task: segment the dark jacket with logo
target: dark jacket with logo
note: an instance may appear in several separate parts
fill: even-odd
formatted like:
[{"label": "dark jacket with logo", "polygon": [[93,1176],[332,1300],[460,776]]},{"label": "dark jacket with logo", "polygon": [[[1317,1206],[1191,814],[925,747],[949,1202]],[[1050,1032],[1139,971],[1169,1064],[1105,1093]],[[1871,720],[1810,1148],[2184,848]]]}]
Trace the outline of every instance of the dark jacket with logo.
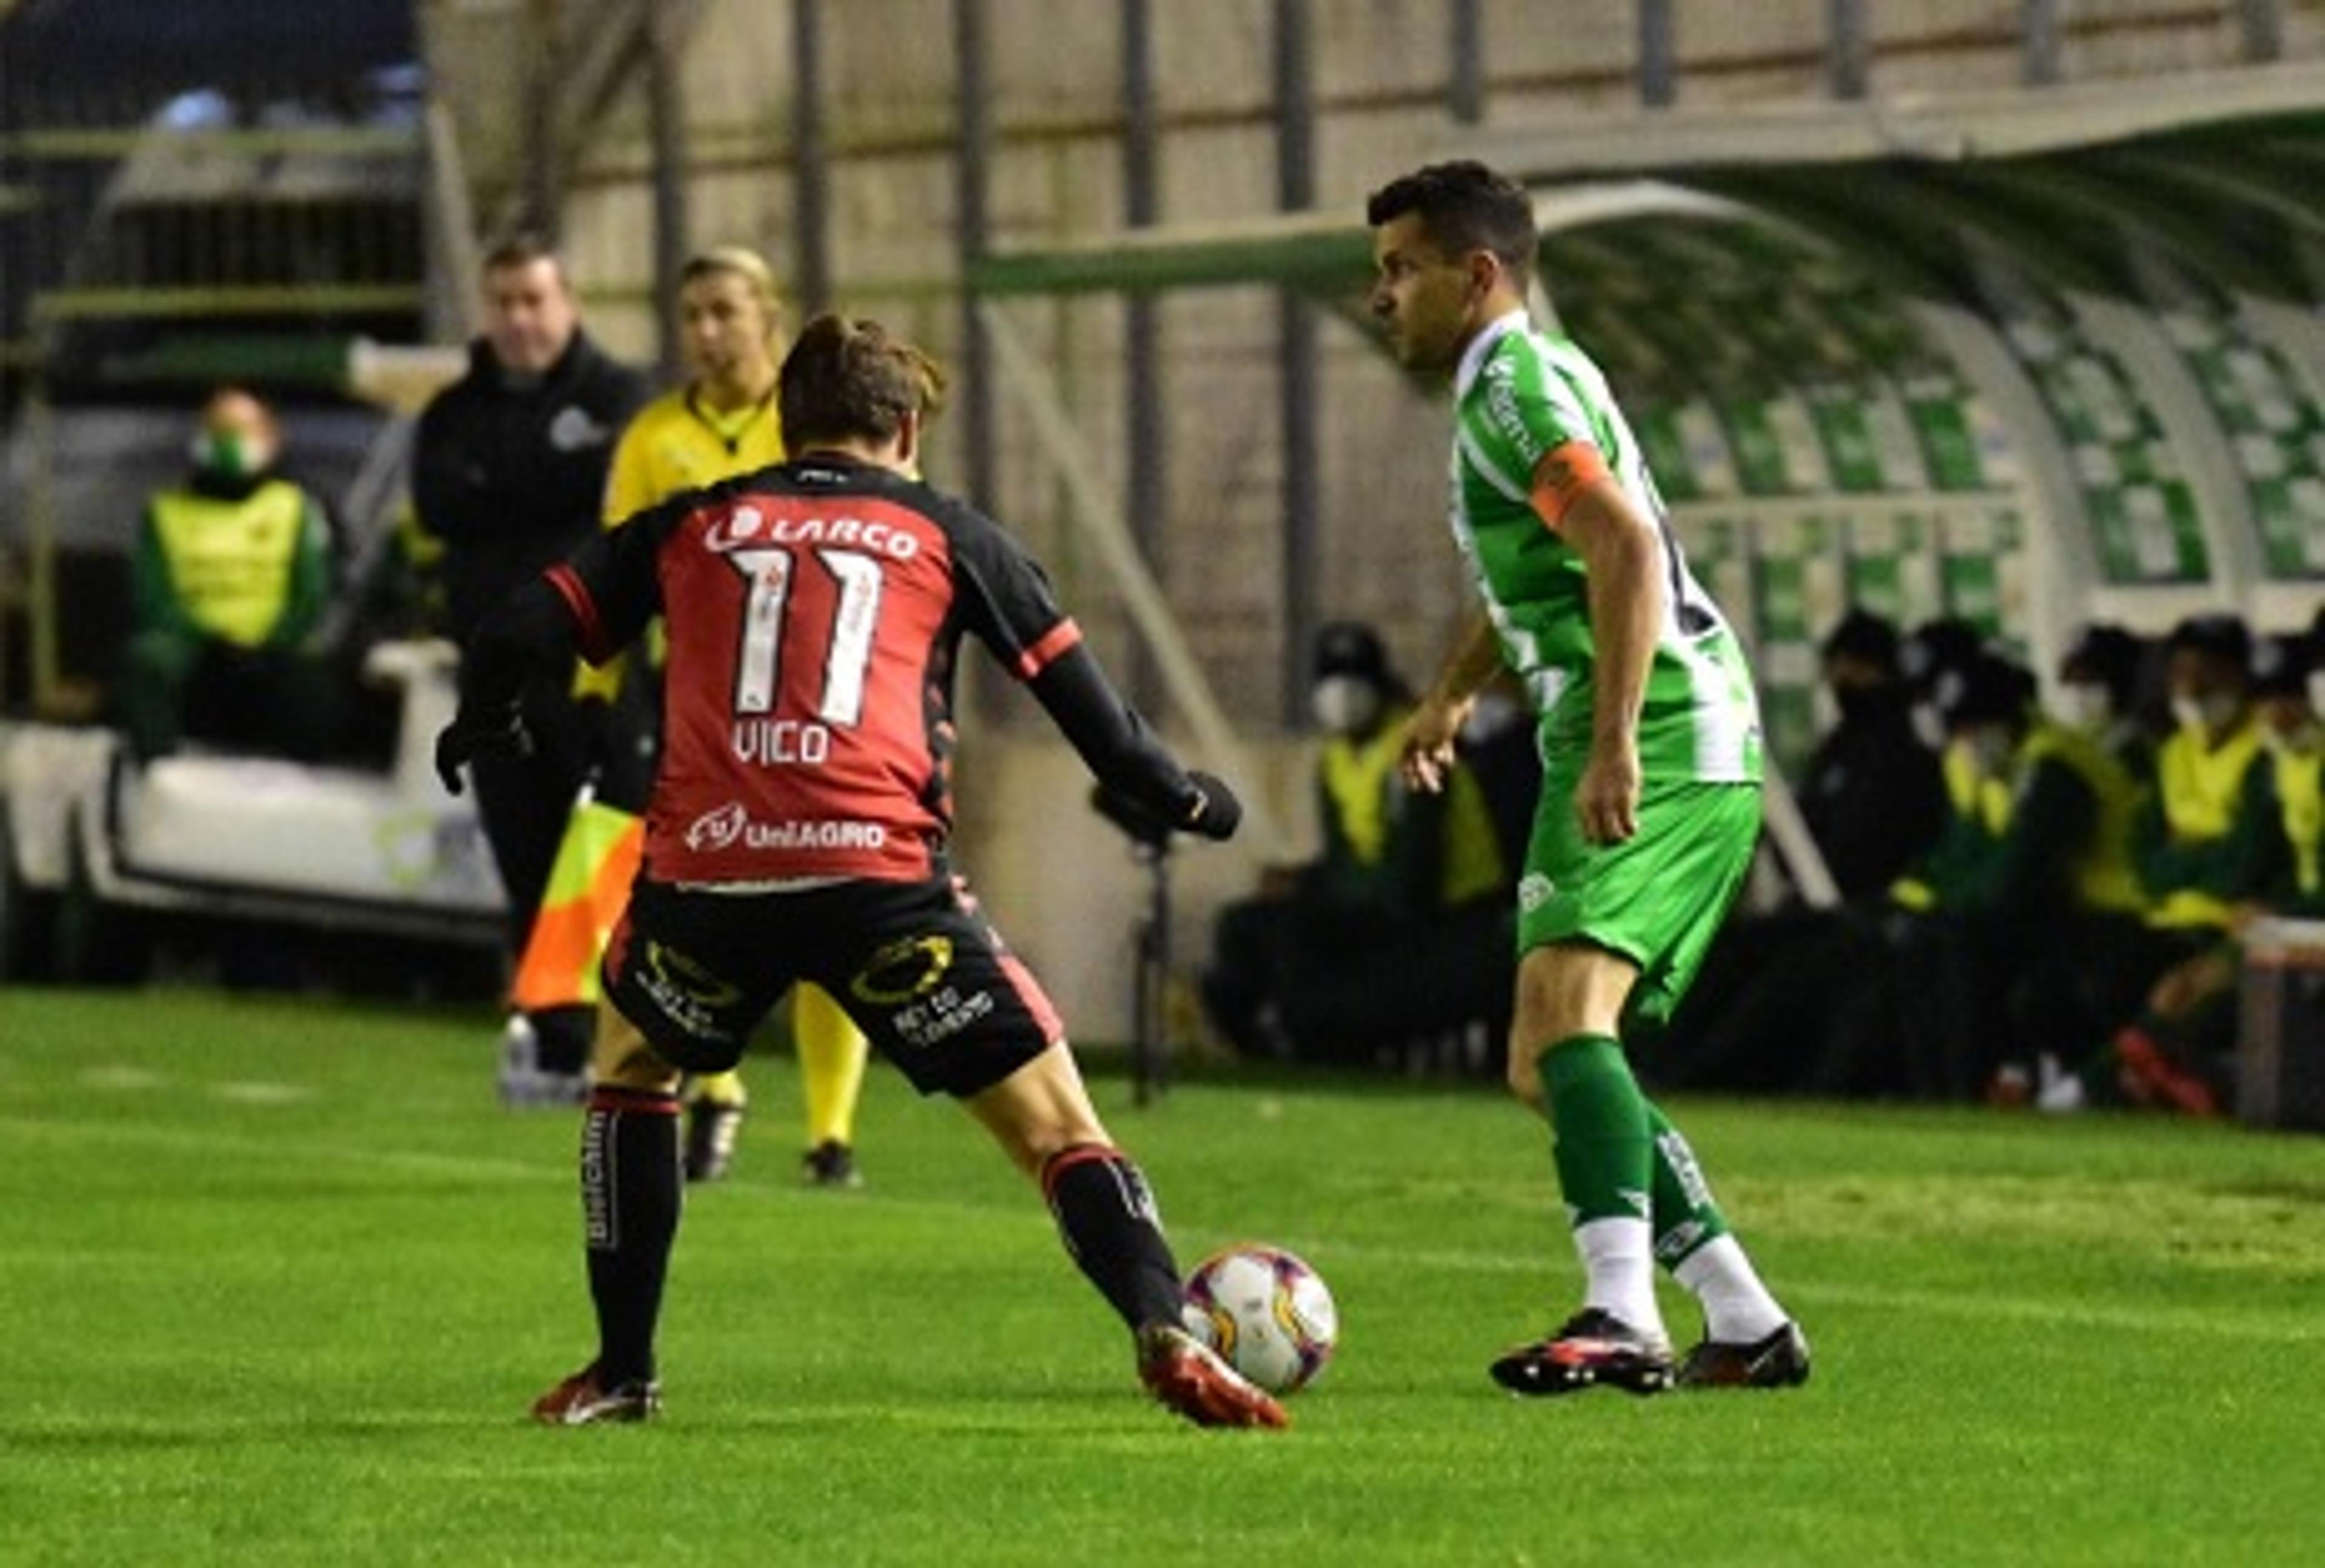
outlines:
[{"label": "dark jacket with logo", "polygon": [[611,455],[623,428],[652,394],[644,375],[611,358],[578,329],[565,354],[536,385],[511,385],[483,339],[471,345],[469,371],[430,403],[420,420],[413,455],[413,501],[422,528],[441,541],[449,631],[464,641],[477,621],[501,600],[597,533]]}]

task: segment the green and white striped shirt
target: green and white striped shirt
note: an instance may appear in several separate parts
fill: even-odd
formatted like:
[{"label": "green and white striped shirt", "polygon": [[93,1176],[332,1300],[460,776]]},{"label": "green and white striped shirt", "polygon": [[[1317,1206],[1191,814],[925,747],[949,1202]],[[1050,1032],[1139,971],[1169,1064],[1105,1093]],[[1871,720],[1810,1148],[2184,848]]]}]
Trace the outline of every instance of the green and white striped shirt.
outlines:
[{"label": "green and white striped shirt", "polygon": [[1635,440],[1595,364],[1572,341],[1534,329],[1521,310],[1491,322],[1466,348],[1456,378],[1457,425],[1450,468],[1450,524],[1478,585],[1506,662],[1524,681],[1538,710],[1544,759],[1552,767],[1580,768],[1591,731],[1595,655],[1583,561],[1534,511],[1529,498],[1534,472],[1544,453],[1572,441],[1596,446],[1630,502],[1655,524],[1663,558],[1664,612],[1645,686],[1638,741],[1643,775],[1648,781],[1757,782],[1762,771],[1761,732],[1750,673],[1734,632],[1688,571]]}]

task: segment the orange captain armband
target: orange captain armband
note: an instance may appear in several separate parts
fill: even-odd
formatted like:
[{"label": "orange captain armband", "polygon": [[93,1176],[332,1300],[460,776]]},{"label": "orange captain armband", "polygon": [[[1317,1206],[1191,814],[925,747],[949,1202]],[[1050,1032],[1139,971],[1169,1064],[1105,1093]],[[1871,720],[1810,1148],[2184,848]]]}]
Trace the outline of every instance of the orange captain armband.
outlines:
[{"label": "orange captain armband", "polygon": [[1570,507],[1581,491],[1597,482],[1613,478],[1604,454],[1598,446],[1583,440],[1569,440],[1546,451],[1534,469],[1529,499],[1533,509],[1554,533],[1559,530]]}]

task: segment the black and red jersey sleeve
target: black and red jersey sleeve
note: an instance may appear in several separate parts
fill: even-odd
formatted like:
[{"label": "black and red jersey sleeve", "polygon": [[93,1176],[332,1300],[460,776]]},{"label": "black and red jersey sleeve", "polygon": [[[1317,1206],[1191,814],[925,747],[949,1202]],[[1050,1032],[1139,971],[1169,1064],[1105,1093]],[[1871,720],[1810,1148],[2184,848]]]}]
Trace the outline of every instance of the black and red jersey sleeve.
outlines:
[{"label": "black and red jersey sleeve", "polygon": [[1017,680],[1030,682],[1062,654],[1080,644],[1080,630],[1061,608],[1045,572],[1033,558],[993,520],[964,506],[946,519],[952,549],[955,612],[962,626],[980,640]]},{"label": "black and red jersey sleeve", "polygon": [[993,521],[966,508],[953,524],[956,607],[959,617],[1031,691],[1099,782],[1161,822],[1176,827],[1186,823],[1202,798],[1181,767],[1107,680],[1076,625],[1061,609],[1041,567]]},{"label": "black and red jersey sleeve", "polygon": [[547,580],[565,601],[576,622],[578,649],[592,664],[603,664],[635,639],[662,608],[658,559],[662,543],[700,497],[693,496],[640,513],[612,529],[597,534],[565,561],[548,570]]}]

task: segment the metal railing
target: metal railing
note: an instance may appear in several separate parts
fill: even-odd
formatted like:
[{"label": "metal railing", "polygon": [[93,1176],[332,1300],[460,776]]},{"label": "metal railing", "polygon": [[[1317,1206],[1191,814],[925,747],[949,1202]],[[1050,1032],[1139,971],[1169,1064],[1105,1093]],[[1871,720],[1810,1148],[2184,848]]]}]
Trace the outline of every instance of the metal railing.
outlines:
[{"label": "metal railing", "polygon": [[[2007,49],[2017,53],[2022,83],[2045,87],[2070,80],[2070,46],[2144,33],[2233,32],[2235,59],[2216,63],[2266,64],[2284,58],[2288,51],[2287,0],[2211,0],[2208,3],[2078,7],[2063,0],[2016,0],[2016,14],[1989,25],[1937,33],[1901,32],[1892,13],[1885,31],[1878,0],[1826,0],[1821,73],[1829,94],[1839,98],[1865,97],[1884,55]],[[1684,9],[1676,0],[1635,0],[1637,100],[1647,107],[1667,107],[1678,101],[1683,79],[1691,72],[1722,70],[1733,63],[1688,52]],[[1473,120],[1477,116],[1478,88],[1456,71],[1450,93],[1457,116]],[[1455,7],[1455,57],[1460,59],[1461,6]],[[1743,63],[1758,70],[1786,61],[1758,58]]]}]

